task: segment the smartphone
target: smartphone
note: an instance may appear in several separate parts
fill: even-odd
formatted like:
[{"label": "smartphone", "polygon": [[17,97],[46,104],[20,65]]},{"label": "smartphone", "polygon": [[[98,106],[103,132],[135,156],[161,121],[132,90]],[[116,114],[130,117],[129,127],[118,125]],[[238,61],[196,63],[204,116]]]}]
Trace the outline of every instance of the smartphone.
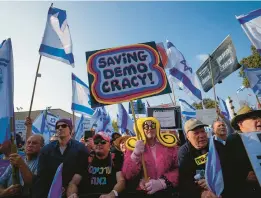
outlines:
[{"label": "smartphone", "polygon": [[88,138],[93,137],[93,132],[89,130],[86,130],[84,133],[84,139],[86,142]]}]

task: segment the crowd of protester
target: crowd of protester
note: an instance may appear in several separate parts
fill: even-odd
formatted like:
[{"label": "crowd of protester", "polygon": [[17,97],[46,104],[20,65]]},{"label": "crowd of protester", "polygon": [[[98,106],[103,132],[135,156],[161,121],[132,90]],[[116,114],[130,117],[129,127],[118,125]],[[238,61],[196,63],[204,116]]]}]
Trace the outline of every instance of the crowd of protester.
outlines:
[{"label": "crowd of protester", "polygon": [[[80,142],[73,139],[73,127],[70,119],[61,119],[56,122],[56,134],[50,138],[50,144],[44,145],[44,138],[40,135],[31,133],[32,122],[30,118],[26,118],[27,134],[23,152],[11,153],[12,142],[8,141],[0,145],[0,154],[1,165],[6,164],[0,168],[0,197],[44,198],[48,196],[57,169],[63,162],[62,177],[62,189],[63,197],[74,198],[80,197],[101,198],[128,197],[155,197],[206,198],[218,198],[215,194],[210,190],[204,177],[205,166],[209,149],[209,139],[204,127],[208,126],[196,119],[187,120],[184,126],[184,135],[187,141],[183,141],[177,134],[178,144],[174,145],[169,145],[162,143],[160,132],[160,124],[158,120],[152,117],[137,119],[138,129],[143,139],[135,139],[127,134],[123,135],[115,132],[111,137],[102,131],[95,133],[91,131],[87,131]],[[224,189],[221,198],[261,198],[261,189],[239,134],[250,132],[261,131],[261,110],[254,110],[244,105],[230,122],[218,111],[219,118],[212,125],[215,146],[220,159],[224,181]],[[19,170],[16,175],[13,166]],[[134,148],[130,147],[134,140]],[[22,143],[18,141],[18,146]]]}]

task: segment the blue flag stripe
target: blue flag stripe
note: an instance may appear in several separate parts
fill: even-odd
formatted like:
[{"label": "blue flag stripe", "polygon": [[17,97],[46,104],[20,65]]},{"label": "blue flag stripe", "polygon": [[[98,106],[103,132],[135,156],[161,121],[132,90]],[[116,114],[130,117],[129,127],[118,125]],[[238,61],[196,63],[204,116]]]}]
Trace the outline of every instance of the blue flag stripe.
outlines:
[{"label": "blue flag stripe", "polygon": [[184,103],[190,107],[191,109],[196,110],[195,108],[188,103],[186,103],[188,102],[182,99],[180,99],[178,100]]},{"label": "blue flag stripe", "polygon": [[68,54],[67,55],[63,49],[60,49],[49,46],[42,44],[41,45],[39,51],[40,52],[48,54],[54,56],[62,58],[68,61],[69,61],[70,64],[73,64],[74,62],[74,58],[72,53]]},{"label": "blue flag stripe", "polygon": [[238,18],[238,21],[241,23],[239,24],[243,24],[252,20],[260,16],[261,16],[261,9],[257,9],[259,10],[256,10],[252,12],[247,15],[243,16],[242,18]]},{"label": "blue flag stripe", "polygon": [[92,115],[94,112],[94,110],[85,106],[74,103],[72,103],[72,107],[71,107],[74,111],[83,112],[87,114]]},{"label": "blue flag stripe", "polygon": [[76,82],[89,89],[89,87],[81,80],[74,74],[72,72],[72,80]]}]

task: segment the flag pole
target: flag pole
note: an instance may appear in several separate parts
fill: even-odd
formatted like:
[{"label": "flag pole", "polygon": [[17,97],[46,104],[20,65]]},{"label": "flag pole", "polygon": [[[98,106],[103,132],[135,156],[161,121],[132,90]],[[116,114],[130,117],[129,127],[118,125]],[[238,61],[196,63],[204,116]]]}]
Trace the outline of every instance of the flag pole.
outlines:
[{"label": "flag pole", "polygon": [[169,96],[172,102],[173,106],[175,106],[175,104],[170,94],[169,95]]},{"label": "flag pole", "polygon": [[217,100],[216,94],[214,81],[212,69],[211,62],[210,58],[211,60],[211,56],[209,54],[209,65],[211,74],[212,84],[214,96],[215,106],[216,112],[217,110],[217,103],[216,98]]},{"label": "flag pole", "polygon": [[[14,132],[12,133],[11,134],[11,153],[17,153],[17,146],[15,140],[15,134],[16,136],[15,129],[15,118],[13,114],[13,117],[10,117],[10,126],[11,132]],[[20,184],[19,173],[19,169],[13,165],[12,166],[12,183],[13,185],[18,184]]]},{"label": "flag pole", "polygon": [[74,123],[72,123],[73,127],[73,136],[75,139],[75,112],[73,110],[73,118],[72,122]]},{"label": "flag pole", "polygon": [[[140,140],[142,139],[141,136],[140,132],[138,128],[137,123],[135,116],[134,105],[133,107],[133,102],[134,101],[130,100],[130,103],[132,111],[132,115],[134,119],[134,123],[137,135],[137,139]],[[142,165],[144,174],[144,178],[147,183],[148,179],[147,171],[144,158],[144,154],[142,152]]]},{"label": "flag pole", "polygon": [[39,72],[40,62],[41,64],[41,57],[43,56],[40,55],[37,68],[35,78],[33,90],[31,100],[29,112],[28,118],[29,117],[30,119],[32,107],[33,103],[34,97],[36,86],[38,76]]},{"label": "flag pole", "polygon": [[173,82],[171,83],[173,96],[174,102],[174,106],[176,106],[176,100],[174,91],[174,87]]}]

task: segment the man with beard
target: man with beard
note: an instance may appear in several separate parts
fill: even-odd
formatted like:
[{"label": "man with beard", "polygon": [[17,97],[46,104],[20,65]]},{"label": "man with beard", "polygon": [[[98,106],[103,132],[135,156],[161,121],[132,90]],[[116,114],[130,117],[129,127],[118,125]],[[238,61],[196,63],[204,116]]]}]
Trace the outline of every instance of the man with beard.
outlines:
[{"label": "man with beard", "polygon": [[120,164],[118,160],[116,162],[114,156],[110,152],[110,139],[108,135],[103,132],[99,132],[93,137],[94,145],[95,156],[89,158],[89,167],[86,167],[86,174],[82,175],[77,174],[73,178],[69,185],[67,192],[67,196],[70,198],[74,198],[78,197],[77,192],[78,194],[78,186],[81,181],[81,187],[87,190],[84,194],[88,193],[91,197],[108,198],[112,198],[116,197],[124,190],[125,186],[125,181],[123,177],[121,172],[121,168],[122,164]]},{"label": "man with beard", "polygon": [[[0,197],[9,197],[17,195],[17,197],[28,197],[30,192],[31,184],[32,186],[33,175],[36,175],[37,173],[38,155],[40,151],[44,144],[44,140],[42,136],[40,135],[33,135],[28,138],[28,139],[26,143],[26,147],[25,150],[26,154],[26,158],[24,159],[17,153],[13,153],[9,155],[9,159],[11,164],[7,169],[0,179]],[[12,167],[11,165],[12,165],[18,168],[21,176],[20,181],[22,187],[19,185],[12,185]]]},{"label": "man with beard", "polygon": [[261,197],[261,189],[259,185],[255,174],[252,167],[246,151],[239,133],[257,132],[261,132],[261,110],[253,110],[247,106],[243,106],[237,113],[237,115],[231,120],[231,124],[234,129],[238,131],[238,133],[233,134],[228,137],[226,142],[225,153],[224,175],[225,183],[225,192],[223,197],[227,197],[228,198],[232,197],[243,198],[243,197],[256,198]]}]

